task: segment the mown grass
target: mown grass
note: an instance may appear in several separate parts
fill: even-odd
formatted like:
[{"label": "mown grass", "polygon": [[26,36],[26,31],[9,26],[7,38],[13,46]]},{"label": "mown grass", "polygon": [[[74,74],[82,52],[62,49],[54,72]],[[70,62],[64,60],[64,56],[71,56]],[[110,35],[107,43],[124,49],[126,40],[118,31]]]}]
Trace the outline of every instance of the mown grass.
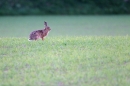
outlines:
[{"label": "mown grass", "polygon": [[108,36],[121,36],[130,35],[130,15],[112,15],[110,16],[10,16],[0,17],[0,33],[1,31],[0,37],[28,37],[28,36],[30,33],[32,31],[44,28],[44,21],[47,21],[49,26],[51,27],[51,34],[48,35],[52,37],[55,36],[67,36],[65,35],[72,36],[103,36],[101,35]]},{"label": "mown grass", "polygon": [[62,36],[60,37],[48,37],[43,41],[40,40],[36,41],[28,41],[27,38],[0,38],[0,86],[128,86],[130,83],[130,37],[128,36],[117,36],[113,37],[109,36],[102,36],[98,37],[90,36],[89,37],[85,36],[76,37],[76,36],[72,37],[68,36]]}]

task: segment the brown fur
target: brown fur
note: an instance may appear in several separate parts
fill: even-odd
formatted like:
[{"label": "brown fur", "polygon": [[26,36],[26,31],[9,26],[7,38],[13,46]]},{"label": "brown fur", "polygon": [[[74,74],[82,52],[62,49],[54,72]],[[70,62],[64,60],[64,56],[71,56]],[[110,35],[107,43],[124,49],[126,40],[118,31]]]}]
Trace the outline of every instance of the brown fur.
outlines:
[{"label": "brown fur", "polygon": [[44,40],[44,39],[48,34],[51,29],[49,29],[51,28],[47,26],[47,22],[44,22],[45,27],[46,28],[42,30],[38,30],[31,32],[29,40],[36,40],[40,38],[43,40]]}]

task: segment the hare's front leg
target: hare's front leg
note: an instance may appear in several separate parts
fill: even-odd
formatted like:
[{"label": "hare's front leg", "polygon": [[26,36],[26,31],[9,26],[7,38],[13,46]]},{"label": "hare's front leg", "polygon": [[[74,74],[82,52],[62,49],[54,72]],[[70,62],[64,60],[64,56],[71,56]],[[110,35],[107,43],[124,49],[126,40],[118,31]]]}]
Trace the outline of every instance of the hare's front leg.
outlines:
[{"label": "hare's front leg", "polygon": [[44,40],[44,37],[42,37],[42,40]]}]

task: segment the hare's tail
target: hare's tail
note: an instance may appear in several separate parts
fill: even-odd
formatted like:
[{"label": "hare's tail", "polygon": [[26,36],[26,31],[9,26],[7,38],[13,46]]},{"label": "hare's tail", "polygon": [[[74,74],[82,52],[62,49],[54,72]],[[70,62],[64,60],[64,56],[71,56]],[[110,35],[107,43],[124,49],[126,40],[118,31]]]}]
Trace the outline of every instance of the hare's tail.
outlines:
[{"label": "hare's tail", "polygon": [[29,38],[28,41],[31,41]]}]

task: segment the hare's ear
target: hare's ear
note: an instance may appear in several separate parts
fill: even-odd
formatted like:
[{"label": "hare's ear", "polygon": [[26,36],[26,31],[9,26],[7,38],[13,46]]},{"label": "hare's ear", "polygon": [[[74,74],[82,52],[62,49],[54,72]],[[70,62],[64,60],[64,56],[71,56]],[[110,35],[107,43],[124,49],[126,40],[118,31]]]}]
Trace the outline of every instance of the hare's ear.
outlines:
[{"label": "hare's ear", "polygon": [[44,24],[46,28],[47,26],[47,22],[44,21]]}]

